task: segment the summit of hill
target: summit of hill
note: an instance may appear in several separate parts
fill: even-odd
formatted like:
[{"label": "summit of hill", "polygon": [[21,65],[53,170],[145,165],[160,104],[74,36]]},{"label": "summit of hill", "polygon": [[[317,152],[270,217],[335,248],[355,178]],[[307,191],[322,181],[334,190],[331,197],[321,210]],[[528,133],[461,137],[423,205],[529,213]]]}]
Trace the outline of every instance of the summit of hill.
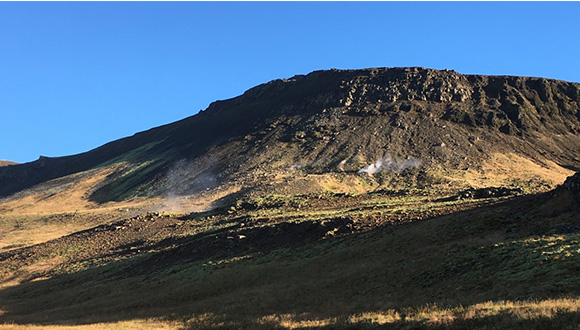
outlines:
[{"label": "summit of hill", "polygon": [[465,75],[454,71],[411,67],[407,68],[375,68],[356,70],[325,70],[273,81],[257,86],[234,98],[215,102],[196,115],[115,141],[81,154],[58,158],[42,157],[33,162],[0,168],[0,197],[30,195],[48,187],[57,192],[90,177],[95,178],[84,195],[92,203],[118,202],[140,197],[185,196],[222,190],[260,194],[276,191],[284,193],[324,191],[355,192],[383,189],[408,189],[428,187],[451,189],[479,188],[490,186],[521,186],[526,189],[548,189],[560,184],[580,166],[580,84],[535,77]]}]

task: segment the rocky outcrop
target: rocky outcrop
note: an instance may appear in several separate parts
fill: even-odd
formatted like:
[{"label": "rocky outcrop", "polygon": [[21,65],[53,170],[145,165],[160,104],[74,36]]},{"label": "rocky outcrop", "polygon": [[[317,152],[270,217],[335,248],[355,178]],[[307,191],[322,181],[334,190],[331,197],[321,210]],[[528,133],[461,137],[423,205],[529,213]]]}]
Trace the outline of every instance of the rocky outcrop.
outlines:
[{"label": "rocky outcrop", "polygon": [[572,176],[568,177],[565,182],[561,185],[560,189],[564,190],[569,191],[572,196],[576,199],[576,201],[580,202],[580,172],[578,172]]},{"label": "rocky outcrop", "polygon": [[[225,182],[237,182],[246,187],[251,179],[256,184],[263,184],[269,172],[298,169],[310,174],[334,172],[354,174],[386,156],[396,164],[420,164],[411,170],[435,169],[439,171],[480,169],[482,163],[496,154],[514,154],[542,165],[549,161],[571,168],[580,168],[580,84],[541,78],[499,76],[464,75],[451,70],[437,70],[421,68],[374,68],[361,70],[326,70],[273,81],[254,87],[238,97],[212,103],[208,109],[194,116],[119,140],[82,154],[59,158],[43,158],[31,163],[0,167],[0,196],[6,196],[39,183],[101,166],[123,163],[91,196],[97,201],[121,200],[139,195],[155,195],[169,192],[184,194],[215,187]],[[176,168],[186,169],[187,176],[179,176],[179,182],[173,179]],[[211,181],[211,186],[199,184]]]},{"label": "rocky outcrop", "polygon": [[523,189],[519,188],[497,187],[487,187],[478,189],[470,188],[460,192],[458,194],[445,199],[446,201],[468,199],[474,199],[493,198],[511,196],[515,196],[520,195],[524,193]]}]

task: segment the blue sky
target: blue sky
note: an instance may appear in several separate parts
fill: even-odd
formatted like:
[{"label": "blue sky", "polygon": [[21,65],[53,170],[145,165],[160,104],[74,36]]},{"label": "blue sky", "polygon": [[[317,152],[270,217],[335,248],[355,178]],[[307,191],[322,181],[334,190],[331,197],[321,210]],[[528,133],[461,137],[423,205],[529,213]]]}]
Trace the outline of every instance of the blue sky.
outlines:
[{"label": "blue sky", "polygon": [[84,152],[116,139],[190,116],[207,107],[212,101],[234,97],[261,83],[321,69],[409,66],[420,66],[439,69],[449,68],[464,73],[539,76],[580,82],[580,21],[580,3],[573,2],[238,2],[0,2],[0,158],[20,162],[34,161],[41,155],[56,157]]}]

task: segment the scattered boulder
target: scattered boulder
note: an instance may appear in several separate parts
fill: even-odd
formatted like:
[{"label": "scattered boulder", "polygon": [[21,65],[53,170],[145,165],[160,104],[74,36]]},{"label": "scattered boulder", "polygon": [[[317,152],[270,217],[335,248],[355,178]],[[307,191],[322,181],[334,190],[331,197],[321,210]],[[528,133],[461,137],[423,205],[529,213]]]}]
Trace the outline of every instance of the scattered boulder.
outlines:
[{"label": "scattered boulder", "polygon": [[456,195],[449,198],[448,200],[475,199],[490,198],[495,197],[516,196],[524,193],[523,189],[518,187],[514,188],[500,187],[487,187],[478,189],[470,188],[461,192]]},{"label": "scattered boulder", "polygon": [[575,200],[580,202],[580,172],[578,172],[573,175],[567,178],[565,181],[557,190],[564,190],[569,191]]}]

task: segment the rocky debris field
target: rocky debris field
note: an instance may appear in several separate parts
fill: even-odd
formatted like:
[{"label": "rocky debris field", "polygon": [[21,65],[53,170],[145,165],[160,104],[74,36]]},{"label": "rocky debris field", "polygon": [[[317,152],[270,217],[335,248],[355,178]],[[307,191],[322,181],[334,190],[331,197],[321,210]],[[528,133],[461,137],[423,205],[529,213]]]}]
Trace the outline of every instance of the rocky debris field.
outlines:
[{"label": "rocky debris field", "polygon": [[[418,310],[427,304],[465,305],[485,301],[512,299],[547,299],[580,292],[577,282],[578,203],[570,197],[575,188],[571,180],[551,192],[531,195],[512,187],[493,187],[467,190],[459,193],[406,189],[379,189],[369,193],[313,193],[289,195],[246,196],[242,194],[223,199],[221,205],[208,211],[188,213],[148,212],[99,225],[38,244],[13,248],[0,254],[0,299],[4,313],[0,315],[0,322],[55,324],[114,322],[127,318],[174,317],[190,325],[185,329],[204,329],[220,324],[257,329],[267,315],[288,315],[288,310],[327,317],[396,308],[398,313],[409,312],[400,306],[412,306]],[[217,315],[203,320],[208,311]]]},{"label": "rocky debris field", "polygon": [[[376,228],[393,226],[434,217],[480,206],[492,202],[494,195],[480,202],[466,201],[457,203],[433,202],[433,196],[414,196],[407,191],[376,191],[368,194],[353,195],[349,194],[319,194],[246,198],[208,212],[184,214],[152,212],[98,226],[43,243],[15,249],[0,253],[0,279],[5,281],[10,278],[25,282],[69,272],[82,270],[138,256],[147,258],[140,267],[145,270],[154,265],[169,264],[179,262],[223,258],[251,253],[263,254],[276,249],[300,246],[314,241],[368,231]],[[46,265],[38,269],[30,266],[40,263]],[[432,207],[424,207],[426,203],[431,203]]]}]

